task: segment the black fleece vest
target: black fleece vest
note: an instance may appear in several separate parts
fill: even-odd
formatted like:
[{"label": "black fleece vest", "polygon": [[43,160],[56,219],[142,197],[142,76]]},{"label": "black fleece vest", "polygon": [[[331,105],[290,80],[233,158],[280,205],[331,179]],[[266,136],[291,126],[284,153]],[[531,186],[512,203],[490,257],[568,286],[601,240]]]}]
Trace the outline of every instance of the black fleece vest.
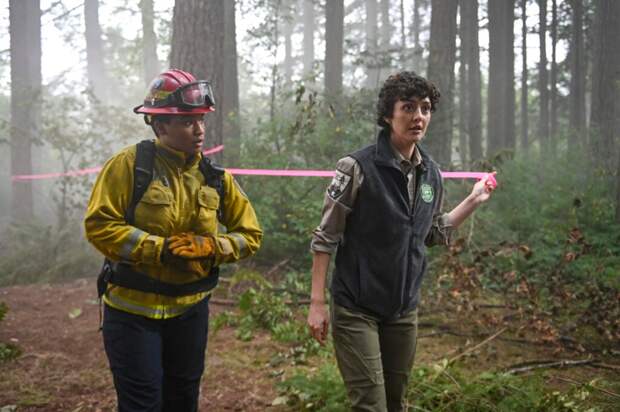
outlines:
[{"label": "black fleece vest", "polygon": [[381,131],[376,143],[351,154],[361,167],[364,177],[352,211],[347,218],[343,239],[338,248],[334,273],[332,278],[331,291],[334,300],[337,304],[384,319],[392,319],[403,315],[416,308],[418,301],[418,292],[426,269],[425,240],[431,228],[433,216],[442,188],[440,171],[436,163],[421,150],[422,160],[416,171],[417,183],[413,210],[410,206],[406,175],[402,172],[389,141],[389,134]]}]

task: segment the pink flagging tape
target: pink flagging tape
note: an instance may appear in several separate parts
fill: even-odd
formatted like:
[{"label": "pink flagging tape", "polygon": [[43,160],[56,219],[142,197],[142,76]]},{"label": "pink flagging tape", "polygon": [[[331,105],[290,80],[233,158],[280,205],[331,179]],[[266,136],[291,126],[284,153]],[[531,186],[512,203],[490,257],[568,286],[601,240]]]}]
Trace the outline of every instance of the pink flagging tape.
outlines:
[{"label": "pink flagging tape", "polygon": [[[269,176],[313,177],[334,177],[335,171],[322,170],[286,169],[252,169],[226,168],[228,172],[234,175]],[[88,174],[98,173],[103,167],[95,167],[61,173],[53,173],[26,175],[16,175],[12,176],[12,181],[22,181],[55,178],[67,176],[80,176]],[[497,185],[494,175],[496,173],[476,172],[442,172],[442,177],[450,179],[483,179],[489,176],[489,181],[493,186]],[[204,155],[218,153],[224,149],[224,145],[220,145],[203,151]]]},{"label": "pink flagging tape", "polygon": [[[307,177],[332,177],[335,175],[335,171],[316,170],[295,170],[291,169],[287,170],[261,169],[232,169],[225,169],[233,175],[243,175],[266,176],[284,176]],[[484,179],[488,175],[490,180],[495,181],[493,175],[485,172],[441,172],[442,177],[449,179]]]},{"label": "pink flagging tape", "polygon": [[[98,173],[102,168],[100,165],[99,167],[95,167],[72,171],[65,172],[49,173],[42,174],[24,175],[13,175],[11,178],[12,181],[23,181],[45,179],[62,177],[67,176],[80,176],[90,174]],[[217,146],[203,151],[203,155],[207,155],[219,152],[224,149],[224,145],[219,145]]]},{"label": "pink flagging tape", "polygon": [[219,145],[210,149],[204,150],[202,154],[207,155],[219,152],[223,150],[224,149],[224,145]]},{"label": "pink flagging tape", "polygon": [[234,175],[243,175],[266,176],[285,176],[308,177],[332,177],[335,175],[335,171],[316,170],[309,170],[279,169],[281,170],[273,169],[244,169],[228,168],[225,170]]}]

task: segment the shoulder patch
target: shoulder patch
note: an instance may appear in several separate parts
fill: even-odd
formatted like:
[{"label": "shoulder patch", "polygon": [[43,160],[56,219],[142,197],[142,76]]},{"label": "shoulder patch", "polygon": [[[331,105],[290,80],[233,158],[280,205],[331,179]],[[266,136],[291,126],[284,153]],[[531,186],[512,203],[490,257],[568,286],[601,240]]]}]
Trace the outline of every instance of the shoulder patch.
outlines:
[{"label": "shoulder patch", "polygon": [[328,195],[333,199],[336,200],[342,195],[349,184],[350,184],[352,177],[336,169],[336,174],[332,180],[327,190]]}]

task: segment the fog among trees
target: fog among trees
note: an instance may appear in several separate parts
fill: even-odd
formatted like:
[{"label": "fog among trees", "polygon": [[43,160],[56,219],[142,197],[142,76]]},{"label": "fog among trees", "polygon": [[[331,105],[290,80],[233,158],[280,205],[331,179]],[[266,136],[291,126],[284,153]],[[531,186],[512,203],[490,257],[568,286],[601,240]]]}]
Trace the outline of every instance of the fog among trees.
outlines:
[{"label": "fog among trees", "polygon": [[[390,74],[405,70],[415,71],[437,84],[442,97],[422,144],[444,171],[496,171],[499,184],[496,195],[459,231],[451,248],[431,251],[433,266],[428,282],[438,295],[431,295],[460,314],[480,309],[476,299],[514,309],[505,317],[530,316],[526,329],[539,322],[550,322],[544,332],[555,348],[581,348],[593,358],[619,351],[620,236],[620,0],[8,0],[0,8],[0,209],[0,286],[37,282],[60,282],[97,275],[100,258],[83,239],[82,218],[97,169],[118,149],[155,136],[131,108],[143,102],[149,82],[162,70],[179,67],[213,83],[217,111],[208,114],[206,148],[225,145],[213,158],[227,168],[332,170],[338,158],[374,141],[377,132],[375,108],[379,87]],[[252,201],[265,233],[264,245],[246,269],[229,273],[232,292],[241,273],[258,273],[284,291],[309,283],[309,235],[319,222],[327,179],[238,175],[238,180]],[[470,188],[473,181],[446,179],[446,208],[451,208]],[[300,289],[279,303],[287,309],[308,291]],[[529,340],[515,328],[511,339]],[[605,390],[618,394],[617,380]],[[603,361],[618,366],[618,358]]]}]

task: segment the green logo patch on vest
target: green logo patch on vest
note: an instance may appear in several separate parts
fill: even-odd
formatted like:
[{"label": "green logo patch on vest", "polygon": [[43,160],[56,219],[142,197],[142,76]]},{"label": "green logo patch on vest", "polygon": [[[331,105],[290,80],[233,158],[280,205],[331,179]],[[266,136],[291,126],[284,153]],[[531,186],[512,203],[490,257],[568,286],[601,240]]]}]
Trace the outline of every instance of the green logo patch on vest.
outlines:
[{"label": "green logo patch on vest", "polygon": [[434,197],[434,192],[432,187],[429,184],[423,183],[420,188],[422,199],[427,203],[433,202],[432,201]]}]

